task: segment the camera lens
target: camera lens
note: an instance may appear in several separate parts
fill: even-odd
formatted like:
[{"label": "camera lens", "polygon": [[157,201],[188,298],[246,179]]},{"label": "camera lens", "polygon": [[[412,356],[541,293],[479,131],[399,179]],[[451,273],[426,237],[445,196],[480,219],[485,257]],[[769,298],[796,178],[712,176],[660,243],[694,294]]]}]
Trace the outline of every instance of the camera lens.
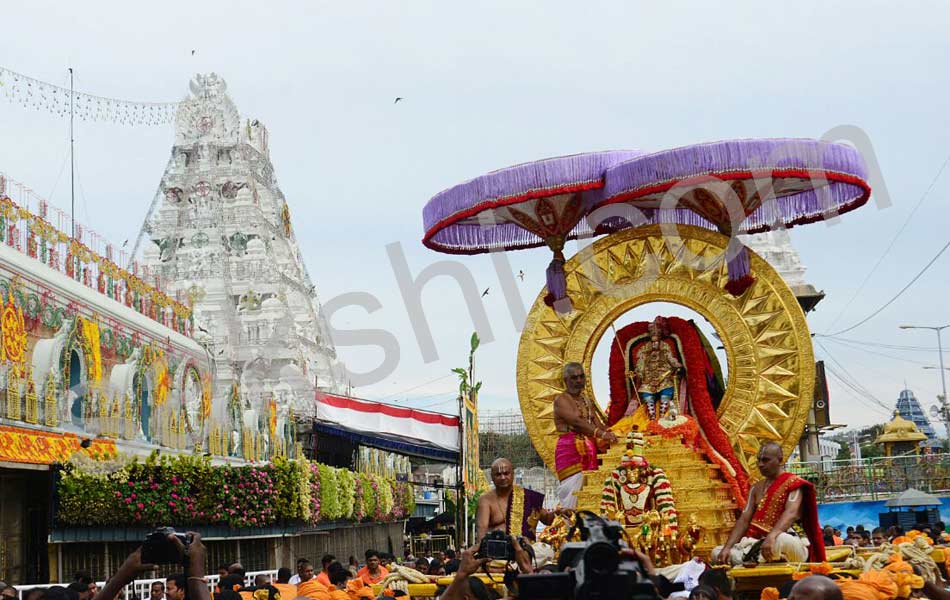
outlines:
[{"label": "camera lens", "polygon": [[604,542],[595,542],[586,549],[584,557],[585,566],[593,576],[603,576],[615,572],[619,562],[619,556],[617,547],[611,544]]}]

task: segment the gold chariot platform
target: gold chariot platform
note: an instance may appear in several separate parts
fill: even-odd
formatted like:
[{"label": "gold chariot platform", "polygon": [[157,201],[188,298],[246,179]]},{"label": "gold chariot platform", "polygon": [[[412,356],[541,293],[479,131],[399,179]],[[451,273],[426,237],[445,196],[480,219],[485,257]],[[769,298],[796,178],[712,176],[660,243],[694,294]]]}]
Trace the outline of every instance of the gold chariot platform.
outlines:
[{"label": "gold chariot platform", "polygon": [[[737,505],[733,498],[729,484],[725,481],[719,466],[708,461],[701,452],[690,449],[677,438],[667,438],[655,435],[644,435],[646,445],[643,454],[652,466],[661,468],[666,472],[672,487],[681,533],[692,514],[702,530],[702,534],[693,551],[694,555],[708,557],[714,547],[725,543],[737,517]],[[599,514],[601,498],[604,482],[621,461],[622,455],[626,448],[623,443],[616,443],[601,458],[601,465],[597,471],[584,471],[584,486],[578,493],[578,508]]]}]

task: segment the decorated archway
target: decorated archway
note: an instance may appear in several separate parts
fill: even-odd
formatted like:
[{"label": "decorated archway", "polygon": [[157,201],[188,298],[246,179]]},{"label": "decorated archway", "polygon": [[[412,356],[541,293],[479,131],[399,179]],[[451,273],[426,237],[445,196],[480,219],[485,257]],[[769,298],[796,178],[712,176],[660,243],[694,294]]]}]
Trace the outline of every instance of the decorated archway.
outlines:
[{"label": "decorated archway", "polygon": [[[597,343],[620,314],[645,303],[663,301],[684,305],[706,318],[717,330],[727,333],[722,340],[730,367],[725,393],[715,413],[742,466],[755,478],[755,454],[762,440],[776,440],[789,453],[801,436],[812,399],[814,380],[814,360],[806,321],[794,295],[775,270],[757,255],[751,255],[751,269],[757,280],[738,297],[721,292],[728,276],[724,255],[729,241],[725,236],[701,228],[680,226],[677,236],[663,236],[659,225],[625,230],[602,239],[569,260],[564,266],[568,292],[574,303],[574,311],[559,316],[544,303],[542,291],[531,308],[519,346],[517,376],[519,397],[528,432],[543,461],[553,470],[556,439],[553,417],[553,398],[564,389],[561,370],[567,362],[580,362],[589,371]],[[589,379],[587,393],[595,397]]]}]

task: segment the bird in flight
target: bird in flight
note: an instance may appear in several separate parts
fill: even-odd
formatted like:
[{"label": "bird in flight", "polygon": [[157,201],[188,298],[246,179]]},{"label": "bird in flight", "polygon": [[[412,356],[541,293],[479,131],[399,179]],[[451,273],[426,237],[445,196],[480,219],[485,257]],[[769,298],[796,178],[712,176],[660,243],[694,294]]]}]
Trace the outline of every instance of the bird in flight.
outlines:
[{"label": "bird in flight", "polygon": [[197,51],[193,49],[192,51],[191,49],[191,55],[194,56],[196,52]]},{"label": "bird in flight", "polygon": [[518,277],[521,281],[524,281],[524,274],[523,270],[519,270]]},{"label": "bird in flight", "polygon": [[394,105],[404,99],[402,98],[404,97],[396,97],[394,101]]},{"label": "bird in flight", "polygon": [[122,247],[125,248],[128,242],[128,239],[127,239],[123,242]]},{"label": "bird in flight", "polygon": [[481,295],[481,297],[484,297],[488,295],[489,293],[490,288],[486,288]]}]

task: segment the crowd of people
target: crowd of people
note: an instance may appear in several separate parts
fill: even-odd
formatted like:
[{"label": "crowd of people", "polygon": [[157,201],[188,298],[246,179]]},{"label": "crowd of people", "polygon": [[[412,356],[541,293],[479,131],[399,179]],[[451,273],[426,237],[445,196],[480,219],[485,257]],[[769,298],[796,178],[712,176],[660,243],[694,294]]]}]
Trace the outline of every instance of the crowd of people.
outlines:
[{"label": "crowd of people", "polygon": [[[840,529],[827,525],[823,529],[823,539],[826,547],[843,546],[866,547],[864,548],[878,547],[886,543],[899,544],[909,540],[907,533],[900,526],[893,526],[886,528],[878,527],[868,530],[861,524],[854,526],[848,526],[843,534]],[[918,531],[934,543],[950,544],[950,533],[946,533],[946,525],[942,522],[938,522],[931,526],[922,526]]]},{"label": "crowd of people", "polygon": [[[186,569],[151,584],[147,600],[371,600],[404,595],[399,590],[384,590],[380,597],[373,586],[384,582],[393,569],[409,567],[428,577],[431,583],[441,583],[434,594],[441,600],[491,600],[500,596],[476,574],[485,571],[490,559],[478,556],[476,546],[457,554],[452,550],[432,552],[418,558],[408,555],[399,562],[391,554],[367,550],[362,564],[352,555],[343,563],[331,554],[321,556],[318,567],[304,557],[297,561],[295,571],[285,567],[278,569],[275,577],[260,575],[248,582],[246,570],[238,563],[217,567],[218,581],[212,590],[206,567],[206,552],[199,535],[192,534],[192,543],[185,545],[174,536]],[[130,555],[111,579],[101,589],[87,574],[79,573],[69,585],[24,590],[22,600],[118,600],[126,587],[136,579],[146,578],[157,565],[143,564],[140,549]],[[633,551],[624,551],[641,566],[643,574],[654,586],[657,598],[677,596],[691,600],[730,600],[735,596],[727,570],[706,566],[687,593],[668,580],[654,566],[649,556]],[[950,542],[941,522],[930,528],[905,533],[898,527],[867,529],[860,525],[846,528],[844,534],[830,526],[823,529],[827,546],[880,546],[884,544],[900,544],[924,535],[942,542]],[[789,583],[779,597],[791,600],[866,600],[851,594],[827,577],[819,575]],[[535,562],[529,546],[520,544],[518,536],[511,536],[517,572],[523,574],[550,571]],[[914,590],[913,597],[925,597],[934,600],[950,600],[946,585],[932,584]],[[11,600],[20,596],[17,588],[0,584],[0,600]]]},{"label": "crowd of people", "polygon": [[[371,587],[382,582],[389,574],[391,565],[398,564],[413,569],[433,582],[456,573],[461,562],[453,549],[442,551],[426,551],[424,556],[416,557],[409,554],[400,562],[390,553],[367,550],[364,556],[365,562],[361,565],[355,556],[349,556],[345,564],[331,554],[322,555],[318,568],[307,558],[297,559],[295,572],[286,567],[279,568],[274,578],[259,573],[248,586],[246,569],[239,563],[218,566],[218,580],[209,596],[202,594],[195,585],[199,580],[209,589],[204,563],[205,549],[198,534],[191,534],[193,542],[181,546],[182,555],[189,567],[185,572],[173,574],[150,585],[147,600],[316,600],[354,600],[375,598]],[[134,551],[111,580],[101,590],[88,573],[77,573],[72,583],[47,587],[34,587],[21,592],[16,587],[0,582],[0,600],[118,600],[123,589],[135,579],[140,579],[157,566],[141,564],[141,549]],[[133,594],[131,600],[142,600]]]},{"label": "crowd of people", "polygon": [[77,573],[73,582],[63,586],[53,586],[46,588],[34,587],[24,590],[22,594],[15,586],[0,582],[0,600],[11,600],[19,598],[23,600],[92,600],[100,591],[99,587],[88,573]]}]

